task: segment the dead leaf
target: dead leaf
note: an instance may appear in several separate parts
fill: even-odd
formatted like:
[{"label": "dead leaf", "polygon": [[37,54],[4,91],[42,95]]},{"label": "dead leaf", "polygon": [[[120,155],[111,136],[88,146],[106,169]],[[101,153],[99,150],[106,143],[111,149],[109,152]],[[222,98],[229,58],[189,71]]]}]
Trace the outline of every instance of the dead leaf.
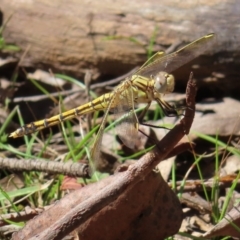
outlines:
[{"label": "dead leaf", "polygon": [[[176,195],[167,186],[165,182],[159,174],[152,172],[142,181],[138,183],[135,187],[124,194],[111,204],[103,209],[78,229],[79,235],[80,238],[89,239],[102,239],[106,240],[119,239],[162,239],[175,233],[180,226],[182,219],[182,212]],[[101,236],[98,235],[101,231]]]},{"label": "dead leaf", "polygon": [[215,226],[209,231],[203,235],[203,237],[210,238],[212,238],[218,236],[230,236],[240,238],[240,231],[235,228],[234,225],[238,227],[239,229],[240,223],[240,210],[239,205],[235,207],[231,209],[231,211],[227,213],[223,219]]},{"label": "dead leaf", "polygon": [[[220,101],[213,100],[209,101],[206,101],[196,104],[196,111],[195,116],[191,130],[190,135],[191,139],[196,138],[195,131],[204,134],[210,135],[229,136],[232,134],[236,135],[240,135],[240,102],[231,98],[224,98]],[[167,124],[170,125],[175,125],[175,124],[179,117],[165,117],[161,120],[160,120],[152,124],[159,126]],[[164,136],[168,130],[165,129],[155,128],[154,130],[157,136]]]},{"label": "dead leaf", "polygon": [[157,167],[161,174],[164,180],[167,181],[171,172],[173,164],[176,158],[175,156],[170,158],[169,158],[165,160],[164,160],[157,165]]},{"label": "dead leaf", "polygon": [[240,102],[231,98],[224,98],[222,101],[204,102],[196,105],[196,112],[194,121],[191,129],[192,135],[194,131],[200,132],[202,134],[213,135],[226,136],[230,136],[231,134],[238,135],[240,134]]},{"label": "dead leaf", "polygon": [[224,170],[225,175],[230,175],[235,173],[239,171],[240,171],[240,157],[236,155],[231,155],[233,156],[228,157],[225,162],[224,166],[222,168],[223,172]]},{"label": "dead leaf", "polygon": [[55,86],[57,87],[61,87],[66,84],[66,81],[56,77],[52,74],[48,72],[39,69],[32,73],[28,73],[27,76],[28,79],[33,79],[38,80],[49,85]]},{"label": "dead leaf", "polygon": [[12,174],[10,175],[5,177],[0,180],[0,185],[3,190],[7,192],[13,191],[21,188],[25,185],[24,182],[23,176],[20,174]]},{"label": "dead leaf", "polygon": [[[182,218],[182,212],[180,204],[174,192],[168,186],[159,173],[150,172],[150,174],[131,188],[121,194],[121,196],[114,201],[103,208],[83,224],[77,231],[81,239],[87,240],[98,239],[110,240],[115,239],[162,239],[177,232],[181,224]],[[87,201],[91,196],[100,191],[106,186],[112,183],[117,176],[122,173],[116,175],[110,176],[94,184],[86,186],[69,194],[47,211],[42,213],[41,218],[39,218],[38,223],[33,225],[29,222],[24,229],[24,234],[28,233],[32,236],[48,226],[59,218],[80,202]]]},{"label": "dead leaf", "polygon": [[2,58],[0,58],[0,67],[1,67],[9,63],[15,62],[19,61],[17,59],[10,56],[8,56],[8,57],[4,59]]},{"label": "dead leaf", "polygon": [[65,176],[62,182],[60,190],[61,188],[62,192],[64,190],[73,190],[78,189],[84,186],[83,184],[79,183],[78,182],[76,178],[74,177]]}]

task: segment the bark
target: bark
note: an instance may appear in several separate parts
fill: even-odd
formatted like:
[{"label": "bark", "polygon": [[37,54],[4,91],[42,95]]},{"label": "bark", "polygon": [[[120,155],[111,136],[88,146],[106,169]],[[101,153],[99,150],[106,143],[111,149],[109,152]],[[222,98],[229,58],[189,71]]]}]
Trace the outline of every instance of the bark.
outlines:
[{"label": "bark", "polygon": [[[36,1],[29,1],[1,0],[1,9],[4,15],[4,23],[9,19],[3,34],[5,42],[14,43],[23,50],[15,54],[18,59],[22,57],[20,66],[46,66],[57,72],[67,73],[73,76],[82,76],[87,69],[92,69],[96,77],[98,73],[112,75],[119,75],[142,63],[146,60],[147,48],[153,38],[155,41],[153,47],[154,51],[165,49],[173,44],[180,43],[185,44],[208,33],[213,32],[218,33],[218,45],[213,50],[216,54],[225,51],[222,61],[234,62],[232,56],[226,55],[235,52],[235,60],[240,56],[240,30],[238,26],[240,18],[239,12],[240,2],[228,0],[200,1],[179,1],[169,0],[157,1],[153,0],[145,1],[131,0],[113,1],[109,0],[99,1],[76,0],[62,1],[55,0],[51,1],[40,0]],[[210,64],[204,59],[205,64]]]}]

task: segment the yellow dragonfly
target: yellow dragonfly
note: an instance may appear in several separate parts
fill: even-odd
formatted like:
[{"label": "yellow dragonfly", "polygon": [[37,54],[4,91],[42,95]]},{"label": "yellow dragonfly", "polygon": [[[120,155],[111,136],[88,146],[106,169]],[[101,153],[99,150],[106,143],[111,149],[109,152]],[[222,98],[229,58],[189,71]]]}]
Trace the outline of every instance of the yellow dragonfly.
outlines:
[{"label": "yellow dragonfly", "polygon": [[103,95],[85,104],[65,112],[59,114],[49,118],[33,122],[19,128],[8,136],[14,138],[20,137],[52,126],[60,123],[66,120],[96,111],[105,110],[105,112],[91,151],[92,160],[98,159],[100,151],[103,134],[108,114],[111,111],[122,119],[117,128],[121,132],[120,137],[124,144],[130,148],[134,148],[134,141],[137,137],[139,124],[139,119],[135,112],[135,105],[141,103],[145,103],[146,106],[143,112],[145,114],[153,100],[154,100],[160,105],[164,112],[172,111],[174,108],[162,99],[162,96],[173,91],[175,82],[174,76],[169,73],[190,61],[211,47],[215,39],[215,34],[208,34],[194,41],[173,53],[166,55],[163,51],[158,52],[154,55],[137,70],[132,76],[127,78],[122,82],[111,92]]}]

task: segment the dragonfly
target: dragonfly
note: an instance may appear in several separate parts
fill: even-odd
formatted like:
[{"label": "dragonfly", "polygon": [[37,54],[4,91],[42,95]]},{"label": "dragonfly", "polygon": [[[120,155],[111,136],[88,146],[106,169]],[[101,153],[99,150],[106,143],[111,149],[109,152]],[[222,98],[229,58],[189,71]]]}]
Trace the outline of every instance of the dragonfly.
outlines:
[{"label": "dragonfly", "polygon": [[25,125],[19,128],[10,134],[9,137],[16,138],[24,136],[52,126],[61,123],[66,120],[79,117],[96,111],[105,111],[99,128],[91,150],[91,157],[94,162],[99,157],[102,139],[109,112],[113,112],[119,119],[123,119],[118,123],[117,132],[121,133],[119,136],[125,145],[131,148],[134,148],[134,141],[137,137],[140,122],[135,110],[137,104],[144,103],[146,106],[143,111],[143,115],[146,113],[152,101],[156,101],[158,103],[165,113],[169,111],[173,110],[173,106],[166,102],[163,98],[164,95],[173,91],[175,83],[175,79],[171,72],[192,60],[210,48],[213,44],[216,38],[215,34],[211,33],[200,38],[172,53],[167,55],[162,51],[160,51],[155,54],[140,67],[133,75],[128,77],[117,86],[112,92],[104,94],[101,96],[87,103],[49,118],[33,122]]}]

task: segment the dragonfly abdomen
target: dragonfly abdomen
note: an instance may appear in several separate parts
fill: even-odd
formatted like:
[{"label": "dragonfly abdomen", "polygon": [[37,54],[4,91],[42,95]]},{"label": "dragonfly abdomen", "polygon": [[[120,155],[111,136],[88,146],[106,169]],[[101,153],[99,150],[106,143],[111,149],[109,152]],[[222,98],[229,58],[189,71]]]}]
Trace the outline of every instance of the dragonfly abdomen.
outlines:
[{"label": "dragonfly abdomen", "polygon": [[41,120],[27,124],[19,128],[15,131],[10,134],[9,137],[15,138],[30,134],[41,130],[58,124],[66,120],[81,116],[92,112],[97,111],[103,110],[107,108],[110,99],[111,99],[112,95],[111,93],[107,93],[96,99],[83,105],[73,109],[64,112],[55,116]]}]

